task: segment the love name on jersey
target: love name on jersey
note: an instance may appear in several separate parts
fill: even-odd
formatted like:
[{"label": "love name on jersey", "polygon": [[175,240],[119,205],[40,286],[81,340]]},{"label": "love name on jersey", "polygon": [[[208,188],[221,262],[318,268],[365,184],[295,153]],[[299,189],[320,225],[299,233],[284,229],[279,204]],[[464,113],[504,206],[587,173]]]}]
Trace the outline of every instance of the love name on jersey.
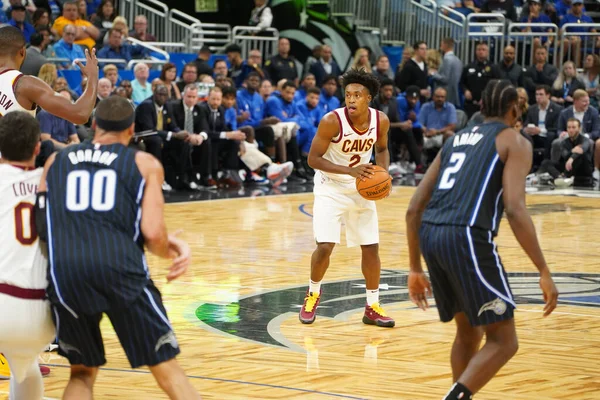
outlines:
[{"label": "love name on jersey", "polygon": [[364,152],[369,151],[372,147],[374,143],[374,139],[370,138],[364,140],[357,139],[351,140],[344,140],[342,144],[342,151],[345,153],[349,153]]},{"label": "love name on jersey", "polygon": [[7,95],[4,94],[0,92],[0,106],[4,108],[4,110],[7,110],[14,105],[13,101],[9,99],[8,99]]},{"label": "love name on jersey", "polygon": [[36,194],[37,192],[38,185],[34,183],[20,182],[18,183],[14,183],[12,186],[13,191],[15,196],[18,197],[24,197],[29,196],[33,194]]},{"label": "love name on jersey", "polygon": [[118,157],[118,154],[107,151],[95,150],[87,149],[85,150],[79,150],[75,152],[71,152],[67,155],[69,159],[73,165],[77,165],[78,163],[85,162],[98,163],[110,166],[114,160]]},{"label": "love name on jersey", "polygon": [[457,147],[467,145],[471,145],[471,146],[475,145],[482,139],[483,135],[478,133],[474,133],[470,132],[472,133],[465,133],[458,135],[455,136],[453,140],[453,147]]}]

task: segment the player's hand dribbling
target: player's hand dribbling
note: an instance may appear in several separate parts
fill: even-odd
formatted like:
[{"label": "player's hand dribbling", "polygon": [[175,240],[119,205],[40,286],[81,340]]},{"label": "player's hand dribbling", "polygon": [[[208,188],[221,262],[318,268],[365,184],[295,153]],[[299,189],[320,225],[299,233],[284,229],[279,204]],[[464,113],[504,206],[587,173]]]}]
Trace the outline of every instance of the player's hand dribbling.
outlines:
[{"label": "player's hand dribbling", "polygon": [[414,272],[409,272],[408,283],[409,296],[413,303],[423,310],[426,310],[428,307],[427,296],[431,297],[432,292],[431,285],[426,275],[422,272]]},{"label": "player's hand dribbling", "polygon": [[363,164],[355,167],[351,168],[349,173],[352,177],[356,178],[360,178],[364,181],[371,178],[374,174],[373,172],[375,167],[371,164]]},{"label": "player's hand dribbling", "polygon": [[188,244],[184,241],[176,237],[181,231],[178,231],[173,234],[168,235],[169,247],[169,255],[173,260],[167,275],[167,281],[169,282],[184,274],[188,269],[191,259],[191,251]]},{"label": "player's hand dribbling", "polygon": [[94,82],[98,81],[99,68],[98,70],[98,61],[96,55],[96,50],[93,48],[91,52],[86,49],[85,52],[86,60],[86,64],[84,65],[79,61],[76,62],[84,76],[88,77],[88,84],[90,81]]},{"label": "player's hand dribbling", "polygon": [[550,315],[557,305],[558,295],[559,294],[551,275],[549,271],[545,270],[547,271],[540,274],[540,282],[539,280],[540,287],[543,293],[543,298],[545,302],[544,311],[543,317]]}]

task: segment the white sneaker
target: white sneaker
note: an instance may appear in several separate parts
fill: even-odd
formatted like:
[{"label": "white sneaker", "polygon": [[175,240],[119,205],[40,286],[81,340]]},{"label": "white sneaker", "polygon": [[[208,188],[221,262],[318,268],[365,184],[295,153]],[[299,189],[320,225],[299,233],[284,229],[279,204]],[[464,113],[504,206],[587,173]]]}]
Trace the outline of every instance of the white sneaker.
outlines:
[{"label": "white sneaker", "polygon": [[252,183],[259,185],[267,185],[269,182],[269,180],[263,177],[256,173],[252,172],[251,175],[250,179]]},{"label": "white sneaker", "polygon": [[162,185],[162,191],[166,192],[170,192],[174,190],[172,188],[165,180]]},{"label": "white sneaker", "polygon": [[558,178],[554,180],[554,185],[558,188],[566,188],[572,186],[574,182],[574,178],[572,177],[570,178]]},{"label": "white sneaker", "polygon": [[593,177],[596,181],[600,181],[600,171],[599,169],[595,169],[593,173]]},{"label": "white sneaker", "polygon": [[193,182],[193,181],[189,183],[189,187],[193,190],[197,190],[199,189],[199,185],[195,182]]},{"label": "white sneaker", "polygon": [[272,164],[268,166],[267,173],[267,178],[270,180],[273,187],[277,187],[292,173],[293,169],[293,162],[287,162],[282,164]]},{"label": "white sneaker", "polygon": [[529,187],[537,185],[539,183],[539,179],[537,175],[534,173],[527,175],[526,180],[526,187]]},{"label": "white sneaker", "polygon": [[406,161],[400,163],[402,165],[404,169],[406,169],[408,173],[413,173],[416,169],[416,164],[413,162],[410,162],[410,163]]},{"label": "white sneaker", "polygon": [[391,163],[389,167],[389,174],[394,178],[399,178],[403,175],[407,173],[407,171],[398,163]]}]

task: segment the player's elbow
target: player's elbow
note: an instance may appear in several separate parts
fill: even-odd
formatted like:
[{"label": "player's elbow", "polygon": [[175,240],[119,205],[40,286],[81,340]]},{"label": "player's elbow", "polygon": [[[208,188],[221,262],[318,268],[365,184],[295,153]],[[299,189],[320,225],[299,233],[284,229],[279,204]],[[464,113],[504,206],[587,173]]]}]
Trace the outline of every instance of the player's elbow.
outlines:
[{"label": "player's elbow", "polygon": [[526,210],[526,205],[521,202],[516,202],[513,204],[509,204],[505,205],[505,213],[506,217],[509,221],[513,220],[517,220],[523,216],[527,211]]},{"label": "player's elbow", "polygon": [[316,166],[317,162],[318,163],[317,159],[320,158],[311,153],[308,154],[307,161],[308,165],[313,169],[318,169]]}]

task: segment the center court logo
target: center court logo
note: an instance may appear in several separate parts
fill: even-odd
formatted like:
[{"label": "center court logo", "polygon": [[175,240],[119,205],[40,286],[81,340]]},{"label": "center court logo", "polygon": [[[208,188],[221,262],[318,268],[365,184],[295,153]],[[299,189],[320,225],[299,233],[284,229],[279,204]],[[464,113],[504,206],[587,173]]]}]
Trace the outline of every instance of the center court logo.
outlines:
[{"label": "center court logo", "polygon": [[[279,325],[290,318],[297,322],[297,316],[306,293],[306,286],[299,286],[248,295],[233,303],[222,304],[204,303],[195,308],[195,312],[187,317],[196,320],[200,327],[222,334],[265,345],[288,348],[297,351],[305,351],[302,347],[288,341],[280,332]],[[323,296],[320,304],[315,328],[324,318],[343,320],[348,314],[361,313],[365,305],[365,290],[364,279],[357,279],[323,283]],[[560,292],[559,305],[573,305],[600,308],[600,274],[568,273],[555,273],[553,276]],[[539,284],[539,275],[535,273],[508,273],[509,280],[517,306],[529,304],[544,304]],[[384,304],[403,302],[409,301],[407,285],[407,271],[382,270],[380,288],[380,297]],[[500,315],[506,311],[506,304],[500,304],[497,299],[481,307]],[[437,313],[433,309],[428,312]]]}]

